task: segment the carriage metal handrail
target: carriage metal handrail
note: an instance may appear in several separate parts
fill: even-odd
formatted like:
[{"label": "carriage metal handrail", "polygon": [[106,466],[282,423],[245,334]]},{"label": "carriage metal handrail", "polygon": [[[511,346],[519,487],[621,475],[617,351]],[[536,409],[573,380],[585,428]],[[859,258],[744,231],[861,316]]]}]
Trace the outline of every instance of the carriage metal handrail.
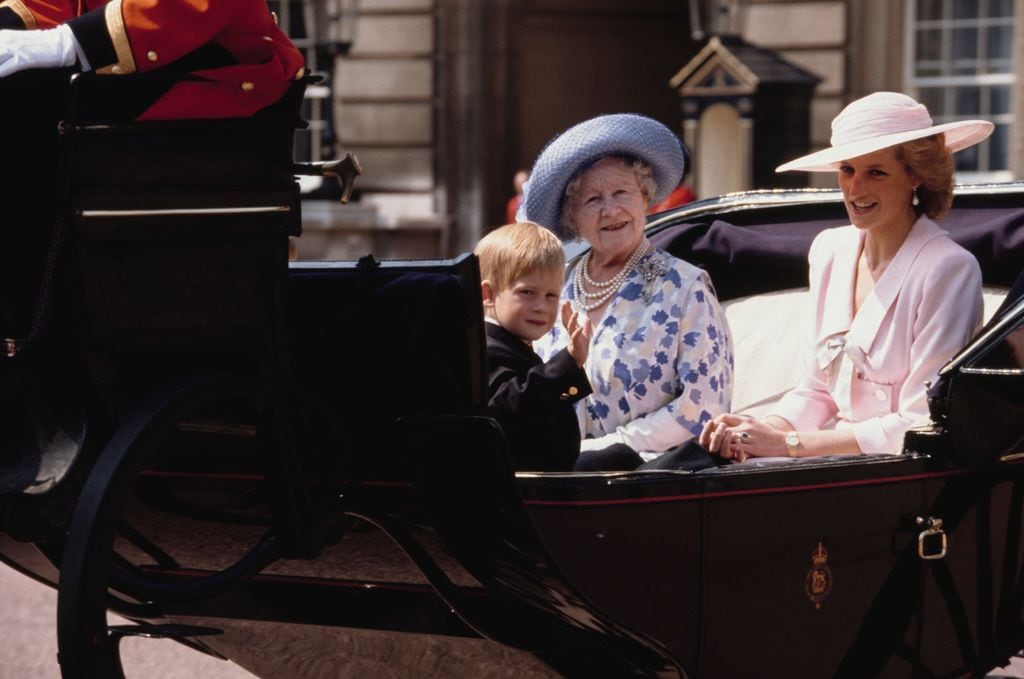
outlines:
[{"label": "carriage metal handrail", "polygon": [[93,209],[83,210],[78,213],[83,218],[134,217],[143,216],[168,216],[246,214],[271,214],[291,212],[291,207],[287,205],[272,206],[235,207],[219,208],[181,208],[149,209],[99,210]]},{"label": "carriage metal handrail", "polygon": [[1005,370],[989,368],[977,368],[972,366],[964,365],[968,359],[974,356],[978,349],[992,341],[996,338],[1004,335],[1019,322],[1021,314],[1024,313],[1024,296],[1011,305],[993,325],[980,335],[976,337],[944,366],[938,371],[938,375],[942,377],[957,369],[962,373],[975,374],[997,374],[1018,375],[1022,372],[1018,369],[1011,369]]}]

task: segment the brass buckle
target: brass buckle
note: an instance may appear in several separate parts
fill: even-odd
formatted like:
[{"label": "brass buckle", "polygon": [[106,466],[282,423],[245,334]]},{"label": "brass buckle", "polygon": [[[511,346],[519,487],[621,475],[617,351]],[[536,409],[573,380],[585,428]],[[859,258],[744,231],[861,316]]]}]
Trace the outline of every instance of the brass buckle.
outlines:
[{"label": "brass buckle", "polygon": [[[943,560],[947,554],[948,538],[942,527],[942,520],[930,517],[926,520],[918,516],[917,524],[925,527],[918,536],[917,553],[922,560]],[[936,539],[938,539],[938,549],[936,549]]]}]

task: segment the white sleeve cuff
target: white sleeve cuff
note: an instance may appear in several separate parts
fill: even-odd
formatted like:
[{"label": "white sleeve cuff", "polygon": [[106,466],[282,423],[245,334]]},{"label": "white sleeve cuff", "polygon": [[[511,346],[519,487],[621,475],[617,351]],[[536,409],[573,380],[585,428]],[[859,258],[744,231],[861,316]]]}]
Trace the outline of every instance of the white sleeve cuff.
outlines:
[{"label": "white sleeve cuff", "polygon": [[892,454],[898,454],[902,452],[903,437],[911,423],[893,412],[892,414],[872,418],[854,423],[837,423],[837,429],[848,428],[852,430],[862,453],[871,455]]},{"label": "white sleeve cuff", "polygon": [[82,70],[89,70],[88,62],[71,29],[67,24],[61,24],[54,29],[58,38],[59,50],[60,66],[64,67],[73,66],[77,61],[82,64]]}]

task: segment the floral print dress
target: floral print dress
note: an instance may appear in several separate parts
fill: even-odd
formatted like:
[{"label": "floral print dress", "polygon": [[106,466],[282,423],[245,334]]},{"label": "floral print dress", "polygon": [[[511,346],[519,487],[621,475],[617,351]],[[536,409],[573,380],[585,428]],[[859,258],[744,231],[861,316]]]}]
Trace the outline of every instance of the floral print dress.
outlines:
[{"label": "floral print dress", "polygon": [[[726,319],[709,278],[704,271],[661,250],[651,250],[631,272],[605,310],[602,320],[594,326],[588,358],[584,367],[594,392],[576,404],[583,440],[581,450],[598,450],[619,442],[628,445],[648,460],[700,433],[704,423],[720,413],[730,412],[733,377],[733,355]],[[545,360],[567,344],[567,335],[559,324],[534,344],[534,349]],[[562,297],[574,301],[573,275],[570,271]]]}]

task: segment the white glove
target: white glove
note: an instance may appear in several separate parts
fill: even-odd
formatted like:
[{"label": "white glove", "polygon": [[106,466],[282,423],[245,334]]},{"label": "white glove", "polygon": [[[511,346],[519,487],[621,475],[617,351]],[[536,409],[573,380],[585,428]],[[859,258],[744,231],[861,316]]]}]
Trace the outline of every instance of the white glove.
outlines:
[{"label": "white glove", "polygon": [[30,68],[59,68],[73,65],[76,60],[76,49],[77,43],[70,28],[63,24],[53,29],[37,30],[0,30],[0,77],[5,77],[13,73]]}]

